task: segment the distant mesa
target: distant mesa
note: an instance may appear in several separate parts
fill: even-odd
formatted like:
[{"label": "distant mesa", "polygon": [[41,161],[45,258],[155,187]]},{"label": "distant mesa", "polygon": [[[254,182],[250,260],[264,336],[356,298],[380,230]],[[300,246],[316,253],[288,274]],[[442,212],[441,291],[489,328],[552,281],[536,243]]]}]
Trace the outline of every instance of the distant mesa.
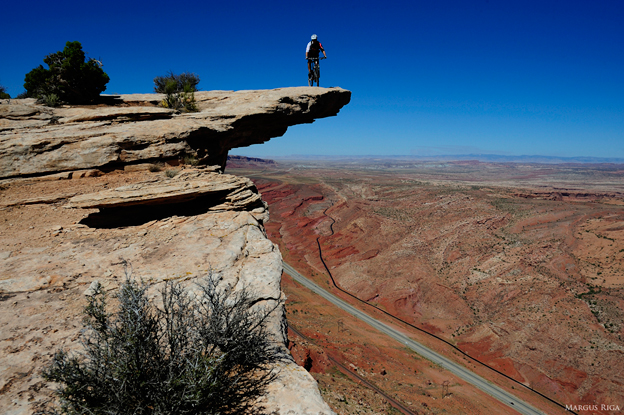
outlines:
[{"label": "distant mesa", "polygon": [[253,167],[272,166],[276,166],[277,164],[274,160],[234,155],[228,155],[227,160],[227,165],[231,167],[238,168]]},{"label": "distant mesa", "polygon": [[592,163],[590,164],[599,165],[611,166],[620,164],[624,164],[624,158],[586,157],[574,157],[527,155],[513,156],[509,155],[487,154],[466,154],[444,155],[313,155],[307,154],[303,155],[299,155],[280,156],[275,158],[279,160],[316,160],[320,161],[353,160],[362,162],[370,160],[381,161],[386,160],[392,162],[429,162],[442,161],[450,164],[463,165],[478,165],[481,163],[513,163],[536,164],[565,164],[574,165]]}]

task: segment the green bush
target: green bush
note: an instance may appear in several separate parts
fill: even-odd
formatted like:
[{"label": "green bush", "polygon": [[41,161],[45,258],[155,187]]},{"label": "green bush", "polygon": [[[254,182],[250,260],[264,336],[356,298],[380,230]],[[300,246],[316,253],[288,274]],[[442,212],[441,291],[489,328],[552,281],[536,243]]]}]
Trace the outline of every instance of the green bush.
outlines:
[{"label": "green bush", "polygon": [[101,63],[93,59],[86,59],[80,42],[67,42],[63,51],[48,55],[43,60],[48,66],[47,70],[41,65],[26,74],[24,86],[29,97],[39,98],[53,94],[57,95],[61,101],[73,104],[90,102],[97,98],[105,89],[110,79],[101,67]]},{"label": "green bush", "polygon": [[56,107],[60,105],[61,103],[60,99],[59,99],[58,95],[54,94],[55,93],[51,93],[46,95],[41,95],[39,98],[39,102],[47,106],[52,107]]},{"label": "green bush", "polygon": [[185,85],[183,91],[178,91],[176,82],[172,80],[169,80],[166,85],[165,90],[166,98],[160,103],[163,107],[186,112],[195,112],[199,110],[196,103],[193,90],[189,84]]},{"label": "green bush", "polygon": [[163,305],[158,307],[151,303],[147,294],[147,286],[126,278],[117,295],[119,306],[114,314],[109,313],[105,294],[98,284],[85,309],[85,324],[87,328],[82,340],[83,352],[72,355],[62,350],[56,353],[50,366],[42,373],[46,380],[60,383],[61,387],[57,391],[61,403],[60,410],[67,414],[260,414],[266,411],[257,401],[266,393],[266,386],[275,379],[276,373],[268,366],[279,360],[279,349],[269,338],[266,327],[267,317],[277,308],[253,310],[253,298],[245,288],[236,294],[217,285],[219,280],[210,274],[204,283],[198,286],[197,294],[192,295],[179,284],[168,282],[161,291]]},{"label": "green bush", "polygon": [[179,172],[179,170],[177,169],[169,169],[165,171],[165,176],[169,178],[172,178],[176,176]]},{"label": "green bush", "polygon": [[194,155],[187,155],[182,158],[182,163],[186,165],[197,166],[199,165],[199,159]]},{"label": "green bush", "polygon": [[200,81],[199,77],[193,73],[183,73],[179,75],[170,72],[165,76],[159,76],[154,79],[154,91],[157,93],[163,93],[167,95],[161,103],[163,107],[186,112],[194,112],[199,110],[196,103],[194,94],[197,90],[197,86]]},{"label": "green bush", "polygon": [[[173,92],[179,93],[185,91],[194,92],[198,91],[197,86],[200,81],[199,76],[193,73],[186,72],[179,75],[177,75],[170,71],[166,76],[158,76],[154,78],[154,91],[157,93],[167,93],[168,87],[169,86],[169,90],[173,89]],[[171,88],[170,84],[174,85]]]},{"label": "green bush", "polygon": [[10,99],[11,97],[6,91],[6,87],[0,85],[0,99]]}]

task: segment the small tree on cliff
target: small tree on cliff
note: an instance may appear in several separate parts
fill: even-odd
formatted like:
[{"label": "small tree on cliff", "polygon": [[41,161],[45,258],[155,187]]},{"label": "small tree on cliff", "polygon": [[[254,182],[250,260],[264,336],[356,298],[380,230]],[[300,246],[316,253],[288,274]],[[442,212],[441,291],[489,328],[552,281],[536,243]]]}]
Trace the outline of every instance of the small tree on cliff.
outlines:
[{"label": "small tree on cliff", "polygon": [[199,286],[199,295],[191,295],[178,284],[169,282],[162,289],[162,307],[156,307],[148,300],[147,287],[127,278],[117,296],[119,304],[116,314],[107,312],[106,297],[100,285],[96,286],[85,310],[87,331],[82,340],[84,352],[75,356],[63,351],[56,353],[51,364],[43,373],[44,379],[62,384],[57,392],[61,401],[61,412],[70,414],[260,414],[265,412],[257,400],[266,393],[266,386],[275,379],[276,373],[269,366],[279,359],[279,349],[269,338],[266,327],[267,317],[276,309],[253,309],[252,297],[245,288],[236,295],[217,286],[217,279],[210,274],[205,283]]},{"label": "small tree on cliff", "polygon": [[5,87],[2,85],[0,85],[0,99],[9,99],[11,98],[9,94],[6,91],[6,87]]},{"label": "small tree on cliff", "polygon": [[44,98],[54,95],[63,101],[70,103],[84,103],[92,101],[96,98],[106,89],[106,85],[110,79],[106,73],[102,70],[100,62],[94,59],[86,59],[80,42],[66,42],[65,50],[45,56],[44,61],[48,66],[47,70],[41,65],[26,74],[24,86],[29,97]]}]

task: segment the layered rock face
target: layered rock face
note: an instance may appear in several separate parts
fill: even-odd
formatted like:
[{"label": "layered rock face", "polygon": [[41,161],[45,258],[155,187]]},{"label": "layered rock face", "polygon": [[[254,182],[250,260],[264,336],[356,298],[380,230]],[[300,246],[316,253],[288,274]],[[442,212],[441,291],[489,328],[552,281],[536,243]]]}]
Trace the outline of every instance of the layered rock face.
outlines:
[{"label": "layered rock face", "polygon": [[[263,224],[268,218],[267,206],[250,179],[220,173],[224,165],[149,169],[146,163],[197,155],[205,163],[226,157],[229,148],[265,141],[284,132],[287,126],[336,113],[349,93],[341,89],[289,88],[284,90],[198,93],[201,113],[178,115],[155,106],[161,97],[151,95],[119,97],[123,106],[47,109],[25,99],[0,106],[0,170],[6,179],[0,182],[0,328],[0,407],[3,413],[28,414],[42,409],[53,393],[38,374],[58,348],[79,349],[82,309],[86,302],[83,292],[96,280],[113,293],[128,272],[157,288],[173,278],[191,286],[211,272],[235,290],[247,287],[258,296],[256,304],[284,304],[280,286],[282,266],[280,250],[267,238]],[[293,361],[287,350],[286,323],[283,305],[273,313],[270,322],[271,335],[284,348],[279,378],[270,388],[266,401],[267,408],[280,414],[332,414],[323,401],[313,378]]]},{"label": "layered rock face", "polygon": [[201,163],[225,168],[228,150],[235,148],[259,144],[284,134],[290,125],[310,123],[316,119],[336,115],[340,109],[350,101],[350,92],[339,88],[320,88],[301,87],[254,91],[205,91],[194,93],[200,112],[180,114],[157,106],[165,96],[160,94],[137,94],[104,97],[102,105],[94,106],[52,108],[37,105],[33,99],[3,101],[0,105],[0,178],[96,168],[113,168],[126,164],[177,159],[184,156],[196,157]]}]

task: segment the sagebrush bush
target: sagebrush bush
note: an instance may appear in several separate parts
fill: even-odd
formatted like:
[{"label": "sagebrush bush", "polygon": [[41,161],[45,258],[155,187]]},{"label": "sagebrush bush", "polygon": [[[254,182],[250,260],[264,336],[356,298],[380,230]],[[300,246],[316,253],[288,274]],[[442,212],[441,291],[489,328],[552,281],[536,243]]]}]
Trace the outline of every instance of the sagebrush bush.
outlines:
[{"label": "sagebrush bush", "polygon": [[188,89],[192,92],[196,92],[200,80],[199,76],[193,73],[186,72],[179,75],[177,75],[170,71],[167,75],[154,77],[154,91],[157,93],[167,93],[167,88],[169,84],[173,83],[173,92],[183,92]]},{"label": "sagebrush bush", "polygon": [[177,87],[175,81],[169,81],[166,86],[165,91],[166,96],[161,103],[163,107],[179,111],[190,112],[195,112],[199,110],[196,103],[194,93],[188,85],[182,92],[177,91]]},{"label": "sagebrush bush", "polygon": [[194,94],[197,90],[197,85],[200,81],[199,77],[195,74],[191,73],[183,73],[179,76],[171,72],[165,76],[159,76],[154,79],[154,91],[158,93],[163,93],[167,95],[161,103],[163,107],[186,112],[195,112],[199,110],[196,103]]},{"label": "sagebrush bush", "polygon": [[177,169],[169,169],[165,171],[165,176],[169,178],[172,178],[176,176],[179,172],[179,170]]},{"label": "sagebrush bush", "polygon": [[51,107],[55,107],[59,106],[61,103],[61,101],[57,94],[51,93],[50,94],[46,94],[42,95],[38,98],[38,102],[47,106]]},{"label": "sagebrush bush", "polygon": [[246,288],[235,294],[218,286],[218,280],[211,274],[196,290],[199,294],[192,295],[179,284],[168,282],[161,291],[162,305],[158,307],[148,299],[147,286],[127,278],[119,290],[117,311],[110,314],[102,287],[97,286],[84,311],[86,329],[82,339],[83,352],[71,354],[62,350],[56,353],[50,366],[43,371],[45,380],[61,383],[57,393],[60,398],[60,411],[70,414],[262,414],[264,410],[258,401],[266,392],[267,385],[275,379],[276,373],[269,366],[279,359],[279,349],[269,338],[266,326],[268,315],[277,308],[253,310],[253,298]]},{"label": "sagebrush bush", "polygon": [[48,66],[47,70],[41,65],[26,74],[24,86],[29,97],[39,98],[53,94],[57,95],[61,101],[73,104],[90,102],[99,96],[106,88],[106,84],[110,79],[106,73],[102,70],[100,62],[94,59],[87,59],[80,43],[76,41],[66,43],[64,50],[45,56],[44,61]]}]

